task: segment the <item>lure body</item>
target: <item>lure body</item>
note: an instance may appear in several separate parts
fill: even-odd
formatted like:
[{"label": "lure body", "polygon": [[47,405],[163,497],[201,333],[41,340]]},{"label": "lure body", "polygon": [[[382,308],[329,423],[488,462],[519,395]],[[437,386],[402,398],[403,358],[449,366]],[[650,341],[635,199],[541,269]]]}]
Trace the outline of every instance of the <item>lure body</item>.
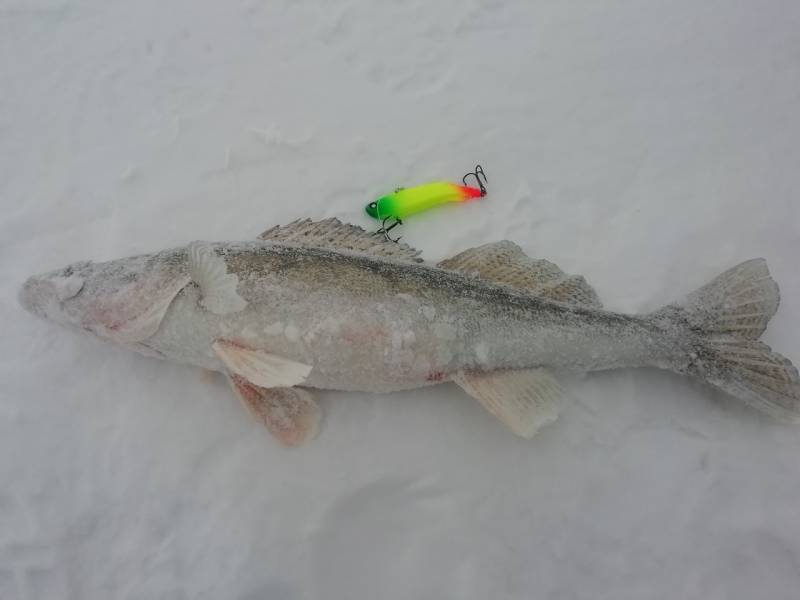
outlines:
[{"label": "lure body", "polygon": [[484,194],[480,189],[464,185],[459,185],[447,182],[434,182],[409,188],[400,188],[393,193],[382,197],[366,206],[366,212],[372,217],[379,220],[390,218],[401,220],[411,215],[419,213],[444,204],[456,202],[463,202],[479,198]]}]

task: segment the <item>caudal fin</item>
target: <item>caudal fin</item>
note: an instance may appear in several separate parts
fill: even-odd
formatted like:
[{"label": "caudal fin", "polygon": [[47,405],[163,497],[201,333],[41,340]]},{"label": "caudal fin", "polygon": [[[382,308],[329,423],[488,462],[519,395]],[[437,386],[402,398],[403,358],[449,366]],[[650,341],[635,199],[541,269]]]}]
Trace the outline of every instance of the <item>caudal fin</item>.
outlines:
[{"label": "caudal fin", "polygon": [[682,364],[679,370],[698,377],[781,421],[800,422],[800,378],[797,370],[788,359],[774,352],[766,345],[756,340],[760,337],[779,305],[779,292],[777,284],[771,277],[765,260],[760,258],[744,262],[723,273],[706,285],[692,293],[683,301],[669,306],[656,313],[657,318],[668,319],[674,325],[686,327],[694,334],[696,341],[686,363]]},{"label": "caudal fin", "polygon": [[728,335],[748,339],[757,339],[763,334],[768,322],[776,312],[780,301],[779,289],[775,281],[771,278],[766,261],[762,258],[757,258],[742,263],[726,271],[704,286],[692,293],[678,305],[684,308],[690,326],[710,335]]},{"label": "caudal fin", "polygon": [[778,420],[787,422],[800,423],[800,378],[797,370],[788,359],[777,353],[771,351],[770,347],[759,341],[728,337],[710,339],[703,347],[705,352],[698,356],[690,370],[716,387],[740,399],[749,405],[768,414]]}]

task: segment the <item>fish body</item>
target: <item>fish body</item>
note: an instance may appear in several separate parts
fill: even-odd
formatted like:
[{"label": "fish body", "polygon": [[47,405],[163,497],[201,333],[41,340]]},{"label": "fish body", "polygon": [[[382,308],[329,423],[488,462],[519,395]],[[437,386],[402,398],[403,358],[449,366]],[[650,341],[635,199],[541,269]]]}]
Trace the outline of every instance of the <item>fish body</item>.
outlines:
[{"label": "fish body", "polygon": [[[304,385],[320,388],[346,390],[393,391],[449,380],[454,372],[465,369],[495,370],[548,366],[585,371],[624,366],[640,366],[669,358],[674,344],[658,327],[644,319],[549,301],[456,272],[414,263],[387,261],[376,257],[255,241],[210,245],[225,258],[230,272],[239,278],[239,293],[248,303],[243,311],[221,315],[205,310],[199,302],[201,292],[197,286],[186,286],[174,299],[156,334],[142,343],[169,359],[221,371],[225,368],[211,350],[213,340],[224,339],[315,366]],[[177,261],[184,260],[185,248],[171,252]]]},{"label": "fish body", "polygon": [[434,266],[419,263],[416,252],[402,244],[391,244],[352,226],[333,220],[316,223],[304,221],[265,232],[263,239],[228,243],[194,242],[188,246],[105,263],[80,263],[28,280],[20,294],[21,304],[36,314],[87,331],[147,355],[223,372],[254,415],[286,444],[297,444],[314,434],[320,411],[307,389],[314,388],[381,392],[414,388],[449,381],[457,383],[518,434],[528,437],[556,416],[561,393],[557,374],[562,371],[585,372],[612,368],[652,366],[697,376],[784,420],[797,419],[800,394],[797,372],[787,361],[756,340],[777,307],[777,288],[760,260],[742,263],[687,299],[649,315],[626,315],[604,310],[584,278],[566,275],[551,262],[527,258],[515,244],[503,242],[472,249]]}]

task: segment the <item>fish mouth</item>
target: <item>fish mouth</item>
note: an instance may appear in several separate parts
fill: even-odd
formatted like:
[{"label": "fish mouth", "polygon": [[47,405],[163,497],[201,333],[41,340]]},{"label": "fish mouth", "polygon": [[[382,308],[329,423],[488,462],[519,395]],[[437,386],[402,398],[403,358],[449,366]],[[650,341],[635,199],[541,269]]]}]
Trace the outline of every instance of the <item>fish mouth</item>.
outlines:
[{"label": "fish mouth", "polygon": [[54,288],[48,281],[40,276],[32,276],[25,281],[18,292],[18,302],[24,309],[33,314],[45,318],[47,313],[46,308],[47,304],[55,298]]},{"label": "fish mouth", "polygon": [[62,303],[67,300],[76,296],[82,291],[85,282],[83,278],[70,272],[57,271],[50,273],[30,277],[23,284],[18,293],[18,302],[27,311],[44,318],[52,318],[62,312]]}]

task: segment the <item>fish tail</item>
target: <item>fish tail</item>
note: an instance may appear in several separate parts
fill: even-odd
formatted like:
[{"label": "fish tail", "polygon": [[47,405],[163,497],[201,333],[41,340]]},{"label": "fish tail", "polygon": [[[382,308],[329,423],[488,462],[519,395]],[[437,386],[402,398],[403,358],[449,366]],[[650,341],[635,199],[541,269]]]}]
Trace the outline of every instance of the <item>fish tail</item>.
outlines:
[{"label": "fish tail", "polygon": [[797,370],[788,359],[772,351],[770,347],[758,340],[779,305],[779,289],[769,272],[765,259],[753,259],[733,267],[691,294],[682,302],[670,305],[654,313],[653,317],[665,321],[665,326],[690,331],[692,341],[685,356],[673,366],[676,371],[697,377],[781,421],[800,423],[800,378]]}]

